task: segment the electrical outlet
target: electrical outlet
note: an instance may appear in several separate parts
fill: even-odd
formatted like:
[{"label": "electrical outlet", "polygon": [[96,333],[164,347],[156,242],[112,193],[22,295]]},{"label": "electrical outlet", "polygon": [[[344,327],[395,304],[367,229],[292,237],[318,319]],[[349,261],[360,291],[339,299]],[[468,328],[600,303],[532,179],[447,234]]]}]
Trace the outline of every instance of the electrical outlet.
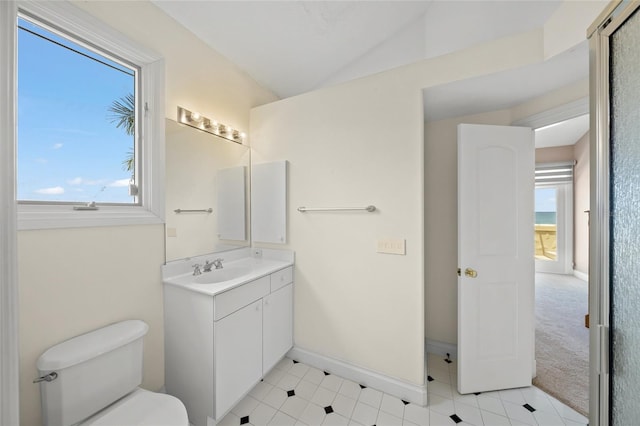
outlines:
[{"label": "electrical outlet", "polygon": [[169,227],[166,229],[167,237],[177,237],[177,228]]},{"label": "electrical outlet", "polygon": [[377,253],[393,254],[406,255],[406,240],[402,239],[379,239],[377,242]]}]

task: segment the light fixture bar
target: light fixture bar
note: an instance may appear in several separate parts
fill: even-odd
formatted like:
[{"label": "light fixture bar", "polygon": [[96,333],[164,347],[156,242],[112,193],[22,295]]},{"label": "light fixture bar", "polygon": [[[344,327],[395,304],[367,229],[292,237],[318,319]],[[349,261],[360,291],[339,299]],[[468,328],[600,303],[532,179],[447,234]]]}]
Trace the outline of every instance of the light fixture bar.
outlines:
[{"label": "light fixture bar", "polygon": [[245,133],[221,123],[203,116],[197,112],[193,112],[182,107],[178,106],[177,109],[177,120],[179,123],[187,125],[237,143],[244,144],[246,137]]}]

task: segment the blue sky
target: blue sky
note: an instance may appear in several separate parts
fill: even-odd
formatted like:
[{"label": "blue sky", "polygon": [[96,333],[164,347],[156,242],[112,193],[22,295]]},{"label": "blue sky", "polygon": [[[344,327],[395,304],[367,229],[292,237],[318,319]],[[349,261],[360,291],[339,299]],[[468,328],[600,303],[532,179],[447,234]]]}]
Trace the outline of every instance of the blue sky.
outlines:
[{"label": "blue sky", "polygon": [[543,187],[541,188],[536,188],[535,193],[535,212],[556,212],[556,189],[552,187]]},{"label": "blue sky", "polygon": [[[131,203],[133,198],[128,195],[129,172],[122,169],[122,162],[133,145],[133,138],[110,122],[108,109],[112,102],[134,92],[135,78],[130,70],[117,63],[107,60],[111,65],[127,72],[126,74],[22,30],[18,32],[18,173],[17,194],[19,200],[53,201],[110,202]],[[58,41],[63,39],[20,18],[19,25]],[[65,41],[65,45],[94,57],[99,56],[75,44]]]}]

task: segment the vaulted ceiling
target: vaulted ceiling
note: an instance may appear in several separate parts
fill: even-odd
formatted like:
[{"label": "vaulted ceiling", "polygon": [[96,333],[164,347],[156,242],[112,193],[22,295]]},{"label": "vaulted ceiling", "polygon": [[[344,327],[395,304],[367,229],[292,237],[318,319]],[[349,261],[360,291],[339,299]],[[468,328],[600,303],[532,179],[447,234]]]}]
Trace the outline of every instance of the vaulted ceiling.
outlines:
[{"label": "vaulted ceiling", "polygon": [[299,94],[328,85],[353,79],[472,46],[490,40],[541,27],[558,7],[562,1],[430,1],[180,1],[152,0],[156,5],[212,47],[243,69],[257,81],[283,98]]},{"label": "vaulted ceiling", "polygon": [[[281,98],[293,96],[319,88],[340,83],[473,46],[483,42],[542,27],[563,2],[558,0],[496,0],[456,1],[452,0],[380,1],[200,1],[151,0],[154,4]],[[510,107],[563,86],[588,77],[588,50],[584,44],[542,63],[524,68],[449,84],[429,89],[425,93],[425,120],[429,121]]]}]

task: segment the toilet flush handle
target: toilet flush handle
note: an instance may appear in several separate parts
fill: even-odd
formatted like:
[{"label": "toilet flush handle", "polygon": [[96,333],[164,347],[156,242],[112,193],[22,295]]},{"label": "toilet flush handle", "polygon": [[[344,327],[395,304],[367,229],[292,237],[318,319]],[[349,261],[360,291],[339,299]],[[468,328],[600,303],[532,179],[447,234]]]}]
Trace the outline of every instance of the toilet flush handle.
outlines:
[{"label": "toilet flush handle", "polygon": [[48,382],[50,382],[54,380],[58,377],[58,374],[56,372],[52,372],[44,376],[42,376],[33,380],[33,383],[37,383],[45,381]]}]

